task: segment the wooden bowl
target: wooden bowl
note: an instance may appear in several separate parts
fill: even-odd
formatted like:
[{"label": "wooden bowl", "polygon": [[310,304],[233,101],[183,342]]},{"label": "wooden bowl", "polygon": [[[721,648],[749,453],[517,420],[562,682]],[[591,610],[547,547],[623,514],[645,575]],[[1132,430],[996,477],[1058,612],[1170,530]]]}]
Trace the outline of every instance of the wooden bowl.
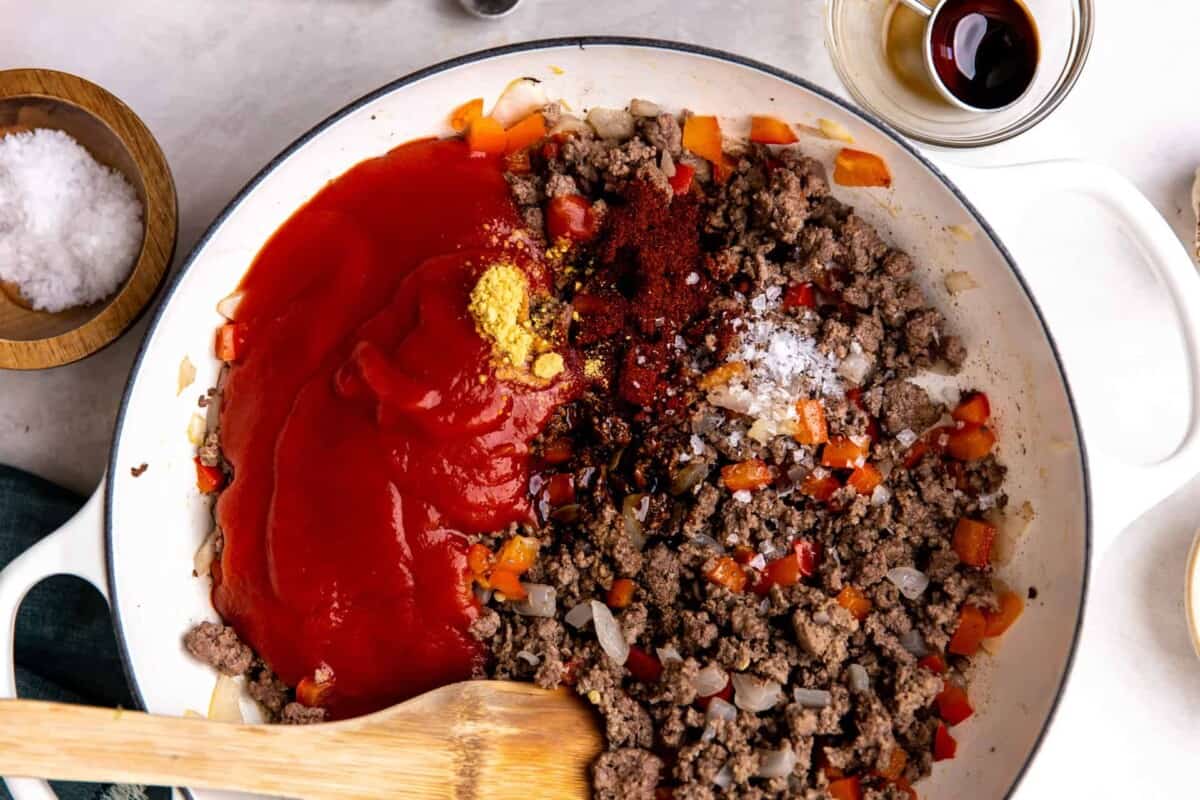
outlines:
[{"label": "wooden bowl", "polygon": [[65,364],[84,358],[112,342],[132,325],[153,299],[173,259],[177,235],[177,201],[173,180],[163,152],[143,122],[121,101],[103,88],[70,74],[42,69],[0,70],[0,135],[42,128],[62,130],[76,139],[97,161],[122,173],[134,189],[143,206],[143,245],[130,275],[114,294],[98,303],[51,313],[31,309],[13,285],[0,282],[0,369],[41,369]]}]

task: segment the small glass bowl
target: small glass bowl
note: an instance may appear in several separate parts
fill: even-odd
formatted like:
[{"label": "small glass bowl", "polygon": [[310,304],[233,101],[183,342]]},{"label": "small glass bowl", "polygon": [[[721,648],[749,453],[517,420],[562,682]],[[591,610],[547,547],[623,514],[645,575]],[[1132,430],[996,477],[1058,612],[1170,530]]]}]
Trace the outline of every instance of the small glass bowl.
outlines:
[{"label": "small glass bowl", "polygon": [[[1092,0],[1023,0],[1038,27],[1041,51],[1038,69],[1032,87],[1020,101],[1001,111],[982,113],[956,108],[939,95],[928,76],[918,50],[912,50],[925,20],[896,0],[826,0],[826,43],[838,76],[856,102],[910,138],[945,149],[972,148],[1000,143],[1031,129],[1053,111],[1064,100],[1080,76],[1091,47],[1095,14]],[[907,32],[908,47],[888,47],[889,31],[893,24]]]}]

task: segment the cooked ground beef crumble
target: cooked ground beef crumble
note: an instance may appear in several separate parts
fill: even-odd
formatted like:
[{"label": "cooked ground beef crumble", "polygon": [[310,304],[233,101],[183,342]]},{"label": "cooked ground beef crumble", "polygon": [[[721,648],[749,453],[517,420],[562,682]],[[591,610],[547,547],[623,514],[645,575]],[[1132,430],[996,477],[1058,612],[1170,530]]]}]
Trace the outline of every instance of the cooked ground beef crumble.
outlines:
[{"label": "cooked ground beef crumble", "polygon": [[[533,681],[544,687],[570,686],[599,711],[609,747],[593,767],[596,798],[840,797],[833,784],[852,777],[868,800],[911,797],[909,785],[930,773],[939,718],[935,701],[946,683],[966,686],[972,662],[947,650],[966,605],[988,612],[999,608],[988,567],[964,564],[953,539],[959,519],[981,519],[1005,508],[1004,469],[993,454],[964,460],[946,452],[950,408],[907,379],[926,369],[958,370],[966,350],[911,278],[915,264],[832,194],[822,164],[793,147],[744,146],[725,182],[715,181],[708,163],[682,150],[680,119],[665,113],[639,119],[634,137],[621,142],[580,133],[532,150],[529,161],[505,175],[530,234],[559,253],[554,300],[572,305],[571,345],[581,354],[588,388],[580,399],[560,408],[539,440],[532,491],[538,521],[473,539],[494,552],[517,535],[538,542],[538,555],[522,584],[550,604],[518,603],[479,583],[482,612],[471,630],[492,652],[484,677]],[[187,635],[187,650],[229,675],[246,675],[249,690],[271,720],[299,723],[321,720],[322,709],[305,707],[227,627],[204,623]],[[545,240],[553,199],[581,196],[589,203],[598,235],[568,248]],[[807,444],[796,428],[796,400],[819,399],[825,436]],[[608,607],[629,652],[621,664],[598,639]],[[858,443],[863,451],[856,461],[832,466],[825,457],[826,440]],[[800,564],[798,580],[772,580],[772,564],[793,558]],[[896,567],[918,571],[928,586],[902,590]],[[202,464],[221,464],[216,433],[199,448]],[[736,470],[744,467],[764,477],[741,488]],[[878,477],[865,487],[854,482],[864,464]],[[679,169],[694,169],[694,179],[680,192]]]}]

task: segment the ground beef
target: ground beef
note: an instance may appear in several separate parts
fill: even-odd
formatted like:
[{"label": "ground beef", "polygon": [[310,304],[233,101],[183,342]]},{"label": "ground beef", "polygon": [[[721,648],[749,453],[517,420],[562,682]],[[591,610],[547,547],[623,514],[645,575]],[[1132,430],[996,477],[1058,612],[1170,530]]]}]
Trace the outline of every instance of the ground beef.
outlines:
[{"label": "ground beef", "polygon": [[314,724],[324,721],[326,713],[324,708],[305,706],[297,702],[290,702],[283,708],[278,720],[282,724],[297,725]]},{"label": "ground beef", "polygon": [[242,642],[235,631],[229,626],[203,621],[184,635],[184,646],[192,656],[229,676],[239,676],[245,674],[254,662],[255,656],[251,648]]},{"label": "ground beef", "polygon": [[593,787],[595,800],[651,800],[655,795],[663,765],[661,760],[648,750],[633,748],[623,748],[606,752],[597,761],[593,769]]},{"label": "ground beef", "polygon": [[885,385],[883,393],[883,427],[890,433],[897,433],[906,429],[917,433],[921,432],[936,422],[941,415],[941,409],[932,402],[924,389],[906,380],[895,380]]}]

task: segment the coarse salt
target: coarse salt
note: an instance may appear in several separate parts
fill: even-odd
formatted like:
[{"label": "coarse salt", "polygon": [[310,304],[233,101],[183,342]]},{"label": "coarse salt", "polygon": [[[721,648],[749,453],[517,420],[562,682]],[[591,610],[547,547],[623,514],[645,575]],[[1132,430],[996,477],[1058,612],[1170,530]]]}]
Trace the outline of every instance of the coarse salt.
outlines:
[{"label": "coarse salt", "polygon": [[143,240],[142,206],[132,186],[116,171],[100,164],[69,135],[58,130],[40,129],[0,137],[0,279],[15,283],[24,299],[36,309],[53,312],[99,301],[113,294],[129,275]]}]

